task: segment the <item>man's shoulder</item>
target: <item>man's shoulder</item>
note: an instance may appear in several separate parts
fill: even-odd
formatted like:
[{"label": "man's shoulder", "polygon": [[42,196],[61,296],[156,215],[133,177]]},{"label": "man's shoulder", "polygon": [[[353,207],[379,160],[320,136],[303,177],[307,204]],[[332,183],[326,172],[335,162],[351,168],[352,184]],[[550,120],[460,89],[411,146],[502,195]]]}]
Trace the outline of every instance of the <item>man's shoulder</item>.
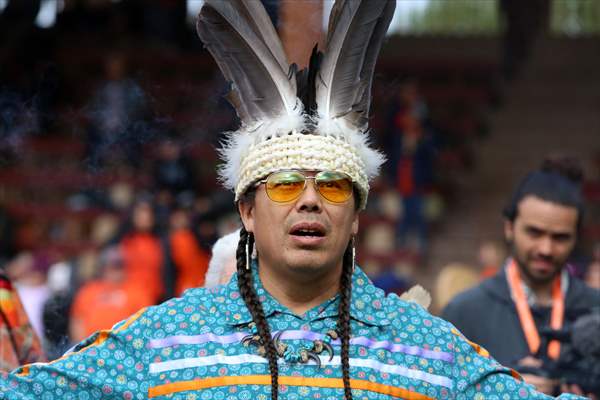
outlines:
[{"label": "man's shoulder", "polygon": [[577,278],[572,277],[569,284],[569,288],[566,301],[567,301],[567,306],[582,307],[592,308],[593,307],[600,307],[600,290],[590,287],[583,281]]},{"label": "man's shoulder", "polygon": [[223,312],[229,294],[225,287],[220,286],[213,288],[195,288],[186,290],[181,297],[172,298],[158,305],[148,307],[139,312],[131,322],[132,327],[146,331],[146,336],[153,337],[162,333],[175,334],[189,334],[209,319],[213,325],[218,324],[222,321],[220,317]]},{"label": "man's shoulder", "polygon": [[[192,310],[196,313],[213,313],[222,311],[223,307],[231,297],[232,293],[228,290],[227,286],[219,285],[211,288],[200,287],[198,288],[191,288],[184,291],[180,297],[175,297],[166,301],[158,306],[154,311],[158,311],[162,309],[170,309],[178,312],[182,311],[189,312]],[[213,309],[217,306],[217,310]]]},{"label": "man's shoulder", "polygon": [[403,327],[408,323],[417,326],[421,325],[429,329],[440,328],[443,332],[450,333],[452,328],[451,324],[441,318],[435,316],[422,306],[414,301],[405,301],[393,293],[386,296],[385,300],[386,310],[392,326]]}]

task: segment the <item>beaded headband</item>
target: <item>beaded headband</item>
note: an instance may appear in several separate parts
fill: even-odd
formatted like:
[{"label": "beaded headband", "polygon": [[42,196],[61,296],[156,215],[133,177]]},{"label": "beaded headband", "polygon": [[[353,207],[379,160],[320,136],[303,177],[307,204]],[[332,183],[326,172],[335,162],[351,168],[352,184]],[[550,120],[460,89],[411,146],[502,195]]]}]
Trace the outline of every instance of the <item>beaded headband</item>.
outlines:
[{"label": "beaded headband", "polygon": [[360,195],[359,206],[362,210],[366,205],[370,180],[377,176],[385,157],[369,146],[368,125],[372,78],[376,60],[395,8],[395,0],[354,0],[336,1],[331,12],[325,53],[313,49],[308,68],[298,72],[295,64],[289,65],[279,38],[261,2],[250,0],[206,0],[200,12],[197,24],[198,34],[231,85],[229,99],[242,122],[238,131],[229,132],[219,153],[224,163],[219,172],[220,179],[226,188],[234,190],[236,201],[255,182],[276,171],[287,169],[316,170],[331,170],[345,173],[351,177]]}]

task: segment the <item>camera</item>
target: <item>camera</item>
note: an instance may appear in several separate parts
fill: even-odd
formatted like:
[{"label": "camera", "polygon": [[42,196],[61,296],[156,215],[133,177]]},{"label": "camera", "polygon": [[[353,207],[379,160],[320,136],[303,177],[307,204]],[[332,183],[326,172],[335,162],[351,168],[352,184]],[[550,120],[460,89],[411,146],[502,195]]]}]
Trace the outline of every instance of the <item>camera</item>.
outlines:
[{"label": "camera", "polygon": [[580,316],[574,323],[565,329],[555,330],[548,328],[540,329],[540,335],[547,343],[552,340],[559,340],[564,347],[559,358],[555,361],[544,357],[542,366],[536,374],[560,380],[565,383],[578,385],[586,393],[591,393],[600,397],[600,310],[594,310],[593,312]]}]

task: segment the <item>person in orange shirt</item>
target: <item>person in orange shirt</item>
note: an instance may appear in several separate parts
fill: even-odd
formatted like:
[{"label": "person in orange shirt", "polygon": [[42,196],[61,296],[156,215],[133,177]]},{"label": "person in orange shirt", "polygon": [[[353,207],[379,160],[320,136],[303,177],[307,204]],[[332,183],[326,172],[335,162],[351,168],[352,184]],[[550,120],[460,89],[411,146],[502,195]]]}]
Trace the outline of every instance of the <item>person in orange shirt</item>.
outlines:
[{"label": "person in orange shirt", "polygon": [[194,234],[190,228],[190,220],[188,212],[184,207],[177,207],[172,212],[169,219],[169,230],[165,245],[166,247],[165,255],[167,260],[167,275],[171,275],[165,278],[167,289],[167,298],[170,295],[180,296],[186,289],[203,286],[205,281],[205,276],[208,268],[209,256],[206,251],[201,248]]},{"label": "person in orange shirt", "polygon": [[70,335],[72,341],[78,342],[99,330],[108,330],[116,323],[125,319],[140,309],[153,304],[153,300],[149,293],[140,285],[133,285],[127,281],[121,252],[119,248],[114,246],[103,251],[101,255],[101,277],[85,284],[76,295],[71,309],[70,322]]},{"label": "person in orange shirt", "polygon": [[152,303],[156,304],[164,299],[165,291],[163,280],[163,269],[164,257],[163,250],[159,236],[154,232],[156,224],[153,203],[148,199],[140,199],[134,205],[131,217],[131,228],[127,230],[120,241],[120,245],[124,262],[125,280],[132,285],[140,285],[152,299]]}]

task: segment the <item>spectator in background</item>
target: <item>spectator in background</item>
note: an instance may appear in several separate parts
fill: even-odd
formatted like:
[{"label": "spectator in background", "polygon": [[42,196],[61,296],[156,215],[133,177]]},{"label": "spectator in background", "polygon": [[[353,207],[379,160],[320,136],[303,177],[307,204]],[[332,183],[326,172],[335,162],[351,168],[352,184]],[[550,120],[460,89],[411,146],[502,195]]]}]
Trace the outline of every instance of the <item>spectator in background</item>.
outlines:
[{"label": "spectator in background", "polygon": [[186,289],[203,286],[205,281],[205,277],[208,266],[209,256],[200,246],[197,239],[191,229],[190,224],[190,217],[188,209],[182,206],[178,206],[172,210],[169,219],[169,226],[167,234],[163,241],[165,258],[165,275],[166,297],[180,296]]},{"label": "spectator in background", "polygon": [[18,295],[10,280],[5,274],[2,268],[0,268],[0,371],[9,371],[21,365],[36,362],[44,361],[45,358],[39,338],[33,330],[29,320]]},{"label": "spectator in background", "polygon": [[6,272],[13,283],[20,298],[34,330],[38,337],[43,340],[44,336],[44,327],[42,315],[44,305],[50,295],[50,290],[47,285],[46,278],[48,269],[50,265],[50,260],[47,254],[39,253],[22,252],[16,256],[16,258],[7,265]]},{"label": "spectator in background", "polygon": [[436,310],[441,310],[458,294],[475,286],[480,282],[480,278],[474,267],[464,264],[455,262],[444,266],[436,278],[434,289],[434,297]]},{"label": "spectator in background", "polygon": [[497,274],[503,263],[506,257],[506,253],[501,243],[489,240],[482,243],[479,249],[479,259],[481,270],[480,275],[481,279],[487,279]]},{"label": "spectator in background", "polygon": [[33,112],[27,105],[27,101],[24,95],[18,92],[6,89],[2,87],[0,90],[0,150],[3,158],[10,160],[18,157],[19,152],[23,143],[28,136],[37,131],[36,119]]},{"label": "spectator in background", "polygon": [[233,201],[233,196],[228,192],[221,190],[215,190],[208,195],[198,197],[195,202],[194,207],[193,221],[192,226],[202,248],[211,248],[213,244],[217,241],[220,236],[218,229],[219,221],[235,215],[235,210],[231,205]]},{"label": "spectator in background", "polygon": [[128,317],[143,307],[152,305],[154,300],[144,288],[144,285],[134,284],[126,279],[126,272],[124,268],[122,255],[118,246],[106,248],[102,253],[100,259],[100,278],[89,282],[82,286],[75,296],[70,315],[70,335],[72,341],[79,342],[95,332],[101,330],[108,330],[116,323]]},{"label": "spectator in background", "polygon": [[52,360],[61,356],[68,350],[71,345],[69,338],[69,318],[64,317],[69,315],[73,299],[74,294],[77,288],[77,283],[75,279],[74,269],[71,263],[62,261],[54,264],[49,268],[47,281],[51,292],[50,296],[44,305],[43,312],[43,319],[45,330],[45,339],[44,346],[48,360]]},{"label": "spectator in background", "polygon": [[140,198],[134,203],[131,213],[130,220],[126,223],[119,242],[123,256],[125,276],[126,281],[134,285],[140,285],[146,290],[153,303],[157,303],[162,300],[165,293],[163,281],[163,271],[164,255],[155,219],[154,207],[150,198]]},{"label": "spectator in background", "polygon": [[593,260],[589,265],[585,275],[585,281],[588,286],[596,289],[600,289],[600,260]]},{"label": "spectator in background", "polygon": [[417,248],[421,251],[425,251],[427,239],[427,224],[424,207],[426,194],[431,190],[433,182],[434,147],[430,132],[426,125],[427,108],[420,94],[417,80],[407,79],[400,88],[398,98],[391,122],[392,140],[390,167],[395,173],[395,185],[402,198],[403,210],[397,229],[398,245],[406,246],[408,234],[415,233],[418,244]]},{"label": "spectator in background", "polygon": [[13,219],[4,207],[0,203],[0,265],[3,265],[15,255],[14,236],[15,227]]},{"label": "spectator in background", "polygon": [[596,289],[600,289],[600,243],[597,243],[594,248],[594,252],[592,260],[588,266],[585,273],[584,279],[587,285],[591,287]]},{"label": "spectator in background", "polygon": [[157,198],[165,198],[160,202],[165,204],[170,207],[179,197],[188,198],[193,198],[194,192],[193,188],[196,186],[196,181],[195,172],[191,162],[183,153],[181,144],[172,138],[168,138],[161,141],[158,145],[157,153],[157,158],[153,167],[153,171],[154,187],[157,193]]},{"label": "spectator in background", "polygon": [[539,390],[551,395],[557,391],[559,380],[544,376],[544,360],[557,361],[565,347],[557,341],[551,341],[546,347],[539,332],[541,328],[561,329],[570,325],[583,313],[591,313],[591,308],[600,304],[600,291],[589,288],[576,278],[569,275],[566,268],[568,258],[575,246],[582,218],[583,204],[581,189],[582,174],[577,164],[568,159],[547,160],[541,168],[528,174],[517,187],[504,211],[505,223],[504,230],[506,239],[511,245],[510,256],[498,274],[454,298],[442,313],[443,317],[456,325],[466,337],[484,347],[502,364],[520,368],[538,368],[523,375],[525,381],[534,385]]},{"label": "spectator in background", "polygon": [[106,81],[102,83],[93,96],[87,108],[87,117],[89,122],[86,147],[88,167],[94,170],[103,166],[109,157],[119,156],[127,163],[135,167],[139,166],[142,144],[148,136],[149,129],[145,121],[147,110],[147,104],[145,94],[139,86],[131,79],[127,78],[127,63],[124,55],[119,53],[108,54],[105,64]]}]

